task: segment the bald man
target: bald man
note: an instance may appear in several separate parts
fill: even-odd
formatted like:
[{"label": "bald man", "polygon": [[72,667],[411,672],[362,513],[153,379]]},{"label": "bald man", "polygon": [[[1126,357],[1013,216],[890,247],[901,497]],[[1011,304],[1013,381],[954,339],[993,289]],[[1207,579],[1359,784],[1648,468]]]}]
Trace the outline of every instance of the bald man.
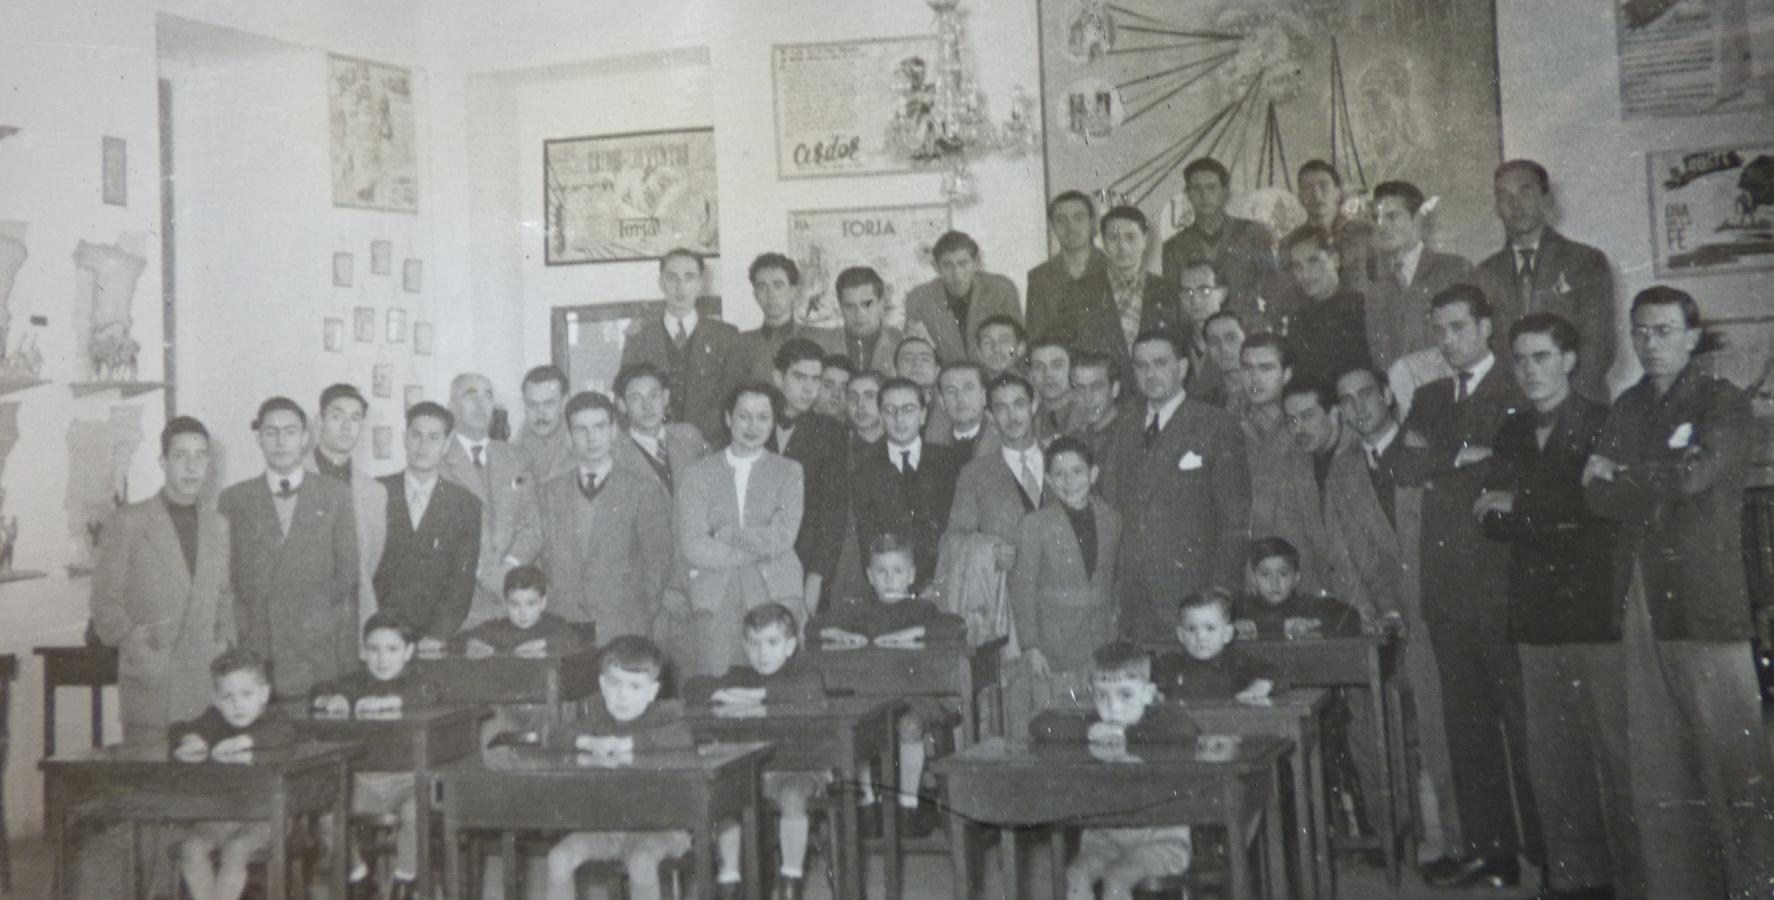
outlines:
[{"label": "bald man", "polygon": [[504,576],[511,568],[534,561],[542,546],[536,488],[524,455],[505,442],[489,439],[494,401],[492,381],[479,373],[463,373],[451,380],[450,409],[455,418],[455,430],[441,466],[441,477],[467,488],[481,503],[481,534],[475,597],[464,627],[469,627],[502,615],[502,589]]}]

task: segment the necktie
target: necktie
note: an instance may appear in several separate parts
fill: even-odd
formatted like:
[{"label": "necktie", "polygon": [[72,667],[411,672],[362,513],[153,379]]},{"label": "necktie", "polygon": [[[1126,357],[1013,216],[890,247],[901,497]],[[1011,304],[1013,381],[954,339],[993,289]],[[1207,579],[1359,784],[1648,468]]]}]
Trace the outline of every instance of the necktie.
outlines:
[{"label": "necktie", "polygon": [[1377,449],[1369,445],[1364,445],[1364,451],[1366,455],[1368,466],[1371,471],[1378,470],[1380,454]]},{"label": "necktie", "polygon": [[1536,248],[1524,247],[1518,249],[1519,261],[1517,276],[1517,286],[1518,300],[1523,314],[1534,311],[1533,302],[1533,288]]},{"label": "necktie", "polygon": [[1145,443],[1148,448],[1155,441],[1159,434],[1160,430],[1160,416],[1158,412],[1154,411],[1144,434]]},{"label": "necktie", "polygon": [[484,467],[483,446],[479,444],[471,445],[471,453],[473,465],[477,468]]},{"label": "necktie", "polygon": [[1458,372],[1458,381],[1456,389],[1455,403],[1463,403],[1470,395],[1470,383],[1473,373],[1468,370],[1462,370]]},{"label": "necktie", "polygon": [[673,337],[674,343],[680,350],[688,339],[688,333],[682,319],[677,319],[676,322],[677,329]]},{"label": "necktie", "polygon": [[585,498],[589,501],[595,500],[596,496],[601,489],[602,483],[594,474],[582,474],[580,485],[581,491]]},{"label": "necktie", "polygon": [[1402,288],[1409,288],[1409,282],[1406,276],[1406,261],[1404,257],[1400,256],[1394,260],[1393,269],[1393,274],[1398,285]]},{"label": "necktie", "polygon": [[914,470],[910,459],[911,455],[911,449],[901,451],[901,462],[899,467],[901,474],[912,474]]},{"label": "necktie", "polygon": [[279,481],[279,490],[275,495],[281,499],[287,499],[295,494],[295,490],[287,477]]},{"label": "necktie", "polygon": [[1038,505],[1041,494],[1041,489],[1037,474],[1032,463],[1032,450],[1023,452],[1021,470],[1019,474],[1019,479],[1022,489],[1029,499]]}]

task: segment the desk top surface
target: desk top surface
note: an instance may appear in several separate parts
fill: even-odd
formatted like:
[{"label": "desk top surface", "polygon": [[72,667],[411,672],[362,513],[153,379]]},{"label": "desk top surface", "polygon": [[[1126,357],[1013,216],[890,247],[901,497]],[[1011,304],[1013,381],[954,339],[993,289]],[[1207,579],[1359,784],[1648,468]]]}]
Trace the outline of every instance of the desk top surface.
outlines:
[{"label": "desk top surface", "polygon": [[1246,737],[1239,740],[1230,760],[1204,760],[1195,742],[1137,744],[1126,749],[1130,758],[1111,762],[1094,755],[1089,747],[1081,744],[1031,744],[1024,742],[1007,742],[1002,738],[991,738],[959,751],[952,756],[931,762],[932,769],[952,774],[981,769],[1011,769],[1040,771],[1051,777],[1087,770],[1104,771],[1135,771],[1159,766],[1170,773],[1209,776],[1273,766],[1276,760],[1291,747],[1291,741],[1276,737]]},{"label": "desk top surface", "polygon": [[1329,691],[1324,688],[1296,688],[1273,695],[1268,705],[1254,705],[1231,699],[1192,699],[1179,701],[1177,705],[1186,713],[1201,713],[1230,716],[1245,714],[1258,718],[1302,716],[1322,711],[1329,701]]},{"label": "desk top surface", "polygon": [[686,706],[685,717],[692,726],[726,722],[782,722],[786,724],[832,720],[858,720],[877,715],[885,715],[901,704],[898,700],[882,697],[842,697],[816,701],[768,704],[752,707],[736,707],[710,704]]},{"label": "desk top surface", "polygon": [[368,732],[409,732],[443,727],[465,721],[474,722],[490,716],[491,711],[482,706],[458,705],[416,708],[402,711],[399,715],[382,718],[330,717],[316,714],[308,703],[300,701],[290,701],[278,704],[297,728],[334,731],[357,730]]},{"label": "desk top surface", "polygon": [[662,774],[712,774],[739,763],[761,762],[772,749],[768,743],[726,743],[705,745],[694,749],[642,751],[619,761],[573,751],[539,747],[513,747],[478,758],[471,757],[437,768],[436,773],[443,777],[487,773],[510,774],[585,774],[635,772]]},{"label": "desk top surface", "polygon": [[184,762],[173,759],[165,746],[157,744],[116,744],[103,747],[72,750],[41,761],[38,765],[45,770],[72,769],[147,772],[157,769],[177,770],[181,772],[201,770],[230,771],[249,769],[282,773],[340,762],[358,756],[362,750],[355,744],[305,741],[291,745],[254,750],[251,763]]},{"label": "desk top surface", "polygon": [[511,654],[498,654],[476,657],[460,653],[447,652],[433,655],[414,655],[412,662],[417,665],[432,667],[444,667],[492,665],[544,667],[558,665],[570,661],[594,661],[599,651],[595,648],[581,648],[571,653],[561,654],[550,653],[538,656],[519,656]]}]

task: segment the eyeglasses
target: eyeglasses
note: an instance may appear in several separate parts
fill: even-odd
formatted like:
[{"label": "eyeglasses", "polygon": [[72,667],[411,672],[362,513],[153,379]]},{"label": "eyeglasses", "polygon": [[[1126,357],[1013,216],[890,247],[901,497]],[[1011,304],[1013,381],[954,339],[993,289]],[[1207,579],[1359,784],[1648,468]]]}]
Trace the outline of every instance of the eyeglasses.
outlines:
[{"label": "eyeglasses", "polygon": [[1189,287],[1185,286],[1180,288],[1180,293],[1186,296],[1209,296],[1218,291],[1223,289],[1218,286],[1205,286]]},{"label": "eyeglasses", "polygon": [[1631,334],[1634,339],[1641,340],[1653,338],[1660,341],[1666,340],[1678,334],[1684,333],[1689,330],[1686,326],[1666,325],[1645,326],[1641,325],[1634,325],[1631,329]]},{"label": "eyeglasses", "polygon": [[922,406],[915,403],[910,404],[881,406],[881,413],[886,416],[898,417],[907,416],[914,416],[922,411]]}]

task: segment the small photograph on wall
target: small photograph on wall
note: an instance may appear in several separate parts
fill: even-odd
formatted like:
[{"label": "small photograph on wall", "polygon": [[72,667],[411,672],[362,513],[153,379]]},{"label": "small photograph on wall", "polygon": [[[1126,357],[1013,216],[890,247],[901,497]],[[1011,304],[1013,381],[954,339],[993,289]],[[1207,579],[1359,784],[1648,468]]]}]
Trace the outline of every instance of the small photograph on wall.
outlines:
[{"label": "small photograph on wall", "polygon": [[372,241],[371,248],[371,273],[375,275],[391,275],[392,242],[383,240]]},{"label": "small photograph on wall", "polygon": [[403,268],[403,291],[410,293],[419,293],[422,288],[422,261],[409,258],[404,261]]},{"label": "small photograph on wall", "polygon": [[558,265],[656,259],[673,247],[684,247],[703,255],[719,255],[718,208],[713,130],[706,128],[556,139],[544,141],[544,218],[545,264]]},{"label": "small photograph on wall", "polygon": [[372,307],[354,307],[353,327],[354,341],[362,343],[374,343],[377,323],[376,310]]},{"label": "small photograph on wall", "polygon": [[432,355],[434,351],[434,328],[431,322],[415,322],[413,326],[413,346],[415,354],[426,356]]},{"label": "small photograph on wall", "polygon": [[373,455],[376,460],[387,460],[392,458],[393,444],[393,427],[386,425],[373,426],[372,433]]},{"label": "small photograph on wall", "polygon": [[350,287],[353,281],[354,255],[348,252],[334,252],[333,257],[333,274],[332,279],[334,287]]},{"label": "small photograph on wall", "polygon": [[1774,141],[1762,141],[1690,151],[1666,151],[1647,154],[1648,182],[1655,273],[1659,277],[1750,272],[1774,268]]},{"label": "small photograph on wall", "polygon": [[102,140],[102,198],[104,203],[112,205],[127,206],[127,145],[124,138],[105,136]]},{"label": "small photograph on wall", "polygon": [[323,339],[324,350],[328,352],[343,352],[345,343],[345,333],[344,320],[340,318],[328,318],[324,320]]},{"label": "small photograph on wall", "polygon": [[[554,307],[551,312],[551,337],[552,361],[566,373],[572,391],[591,390],[609,393],[621,362],[622,350],[630,330],[646,320],[661,317],[664,311],[664,300],[641,300],[590,305]],[[697,300],[697,312],[712,319],[721,319],[722,303],[721,297],[702,297]]]},{"label": "small photograph on wall", "polygon": [[403,389],[403,409],[408,409],[424,400],[422,386],[418,385],[405,385]]},{"label": "small photograph on wall", "polygon": [[392,366],[387,363],[376,363],[372,371],[372,395],[377,398],[392,398]]},{"label": "small photograph on wall", "polygon": [[417,168],[412,73],[406,69],[348,57],[328,55],[332,197],[334,206],[365,208],[413,213],[417,211]]},{"label": "small photograph on wall", "polygon": [[405,309],[388,309],[385,341],[389,343],[403,343],[406,339],[406,327],[407,323]]}]

